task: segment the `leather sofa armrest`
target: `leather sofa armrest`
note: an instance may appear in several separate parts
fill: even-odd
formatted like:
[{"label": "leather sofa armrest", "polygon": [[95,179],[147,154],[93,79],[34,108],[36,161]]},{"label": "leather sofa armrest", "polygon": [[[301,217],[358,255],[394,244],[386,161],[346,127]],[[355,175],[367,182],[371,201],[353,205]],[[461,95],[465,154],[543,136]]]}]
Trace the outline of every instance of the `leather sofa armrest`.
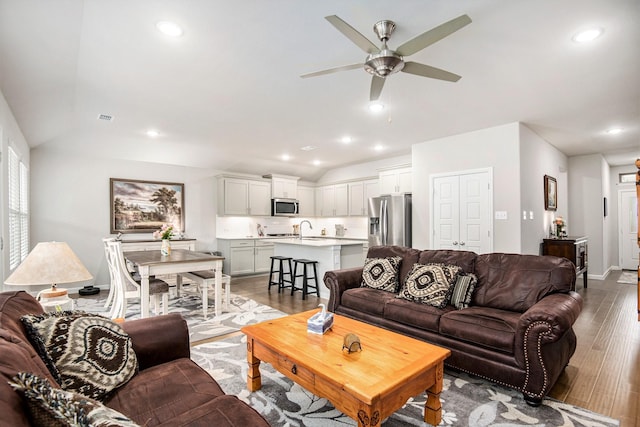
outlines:
[{"label": "leather sofa armrest", "polygon": [[323,279],[326,287],[330,290],[330,296],[327,310],[333,312],[338,306],[341,300],[342,293],[346,290],[352,288],[360,287],[362,280],[362,275],[363,267],[357,267],[353,268],[336,270],[326,272]]},{"label": "leather sofa armrest", "polygon": [[545,324],[547,327],[541,335],[541,343],[554,342],[561,338],[572,326],[578,317],[583,307],[583,299],[578,293],[571,291],[567,293],[560,293],[548,295],[539,301],[522,315],[519,322],[518,327],[517,337],[524,337],[527,331],[535,324]]},{"label": "leather sofa armrest", "polygon": [[131,337],[134,350],[138,359],[140,370],[181,358],[190,358],[189,334],[187,324],[180,314],[175,313],[149,318],[127,321],[122,324],[123,329]]}]

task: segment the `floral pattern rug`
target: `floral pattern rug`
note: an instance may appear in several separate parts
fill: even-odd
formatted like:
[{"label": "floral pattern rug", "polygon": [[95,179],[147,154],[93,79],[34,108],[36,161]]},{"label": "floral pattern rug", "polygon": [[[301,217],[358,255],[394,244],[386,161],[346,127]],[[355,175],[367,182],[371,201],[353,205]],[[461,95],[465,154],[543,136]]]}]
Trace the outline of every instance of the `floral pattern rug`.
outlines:
[{"label": "floral pattern rug", "polygon": [[[269,364],[261,363],[262,389],[251,394],[246,387],[247,368],[246,355],[246,339],[243,335],[192,347],[192,359],[210,373],[218,382],[226,393],[236,395],[263,415],[273,427],[284,426],[329,427],[356,426],[356,422],[335,409],[327,400],[313,395],[273,369]],[[440,396],[443,407],[441,426],[487,426],[510,427],[520,426],[549,427],[600,427],[619,426],[619,422],[608,417],[571,405],[547,398],[541,406],[534,408],[525,403],[520,393],[468,375],[445,370],[444,389]],[[383,427],[416,426],[428,426],[423,420],[425,396],[421,395],[411,399],[405,406],[382,423]]]},{"label": "floral pattern rug", "polygon": [[[221,315],[215,317],[214,310],[214,300],[209,301],[207,320],[204,317],[201,298],[197,295],[183,291],[180,298],[172,294],[169,300],[169,313],[180,313],[187,322],[190,335],[190,340],[192,344],[200,341],[238,331],[242,326],[284,316],[285,313],[242,296],[231,294],[229,309],[223,308]],[[103,307],[107,296],[90,296],[92,297],[81,296],[75,299],[75,309],[104,315],[109,317],[109,311]],[[128,303],[126,316],[126,320],[132,320],[140,317],[140,308],[139,299],[133,299]]]}]

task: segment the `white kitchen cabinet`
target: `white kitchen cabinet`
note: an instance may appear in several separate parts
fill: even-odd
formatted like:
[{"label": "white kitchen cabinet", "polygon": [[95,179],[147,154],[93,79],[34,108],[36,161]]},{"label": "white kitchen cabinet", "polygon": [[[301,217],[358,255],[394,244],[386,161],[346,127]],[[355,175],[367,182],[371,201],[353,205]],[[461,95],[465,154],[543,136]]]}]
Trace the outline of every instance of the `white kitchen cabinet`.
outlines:
[{"label": "white kitchen cabinet", "polygon": [[273,254],[274,243],[265,242],[255,239],[218,239],[218,249],[222,254],[225,259],[223,263],[223,271],[227,274],[233,276],[267,272],[270,271],[270,258]]},{"label": "white kitchen cabinet", "polygon": [[380,194],[378,180],[367,180],[354,182],[348,184],[349,192],[349,216],[366,216],[368,213],[368,199],[371,197],[375,197]]},{"label": "white kitchen cabinet", "polygon": [[270,270],[271,257],[274,253],[274,244],[260,241],[256,239],[255,243],[254,258],[254,272],[256,273],[269,272]]},{"label": "white kitchen cabinet", "polygon": [[298,190],[297,179],[273,176],[272,178],[271,193],[273,198],[287,198],[294,199],[298,198]]},{"label": "white kitchen cabinet", "polygon": [[328,217],[347,216],[349,210],[348,200],[349,202],[348,191],[348,185],[346,184],[339,184],[324,186],[320,188],[321,192],[321,216]]},{"label": "white kitchen cabinet", "polygon": [[409,166],[408,168],[401,168],[379,172],[379,186],[380,194],[387,194],[411,192],[412,190],[412,170]]},{"label": "white kitchen cabinet", "polygon": [[297,197],[299,201],[299,215],[303,217],[311,217],[315,216],[315,188],[311,187],[298,185],[297,190]]},{"label": "white kitchen cabinet", "polygon": [[271,212],[271,184],[267,181],[253,180],[238,178],[226,177],[218,178],[218,212],[222,215],[233,215],[244,216],[248,215],[259,216],[270,216]]}]

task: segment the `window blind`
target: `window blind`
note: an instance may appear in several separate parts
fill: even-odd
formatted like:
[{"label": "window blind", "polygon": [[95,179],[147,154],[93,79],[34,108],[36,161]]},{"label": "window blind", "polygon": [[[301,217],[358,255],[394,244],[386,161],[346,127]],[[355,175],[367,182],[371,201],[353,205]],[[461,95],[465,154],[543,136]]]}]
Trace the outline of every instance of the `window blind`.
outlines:
[{"label": "window blind", "polygon": [[28,194],[28,170],[25,164],[21,162],[15,151],[9,146],[8,153],[8,198],[9,252],[9,269],[13,270],[25,259],[28,254],[29,246],[29,217]]}]

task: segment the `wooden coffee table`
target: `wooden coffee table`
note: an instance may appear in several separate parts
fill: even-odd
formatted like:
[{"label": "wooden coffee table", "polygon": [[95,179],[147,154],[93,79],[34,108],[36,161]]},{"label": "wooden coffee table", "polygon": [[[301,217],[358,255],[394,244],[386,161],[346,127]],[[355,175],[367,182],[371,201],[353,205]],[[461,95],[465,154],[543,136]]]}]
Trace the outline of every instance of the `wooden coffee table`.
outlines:
[{"label": "wooden coffee table", "polygon": [[[261,389],[261,378],[259,368],[261,361],[269,363],[277,370],[309,391],[332,402],[335,407],[358,422],[358,426],[376,426],[404,405],[408,399],[426,391],[424,420],[435,427],[440,423],[442,407],[439,397],[443,384],[443,362],[450,354],[449,350],[346,317],[335,315],[332,329],[323,335],[307,333],[307,319],[319,311],[313,310],[244,327],[240,330],[247,336],[248,388],[252,392]],[[363,350],[352,354],[342,350],[344,335],[351,332],[359,336]]]}]

